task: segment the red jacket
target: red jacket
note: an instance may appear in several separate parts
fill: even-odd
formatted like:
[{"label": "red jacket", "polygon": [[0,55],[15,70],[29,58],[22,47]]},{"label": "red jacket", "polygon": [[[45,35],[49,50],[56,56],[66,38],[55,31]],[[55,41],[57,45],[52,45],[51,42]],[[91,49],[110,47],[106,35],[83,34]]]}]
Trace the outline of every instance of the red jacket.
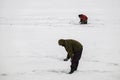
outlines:
[{"label": "red jacket", "polygon": [[84,21],[87,21],[88,17],[85,15],[81,14],[80,16],[79,14],[79,18]]}]

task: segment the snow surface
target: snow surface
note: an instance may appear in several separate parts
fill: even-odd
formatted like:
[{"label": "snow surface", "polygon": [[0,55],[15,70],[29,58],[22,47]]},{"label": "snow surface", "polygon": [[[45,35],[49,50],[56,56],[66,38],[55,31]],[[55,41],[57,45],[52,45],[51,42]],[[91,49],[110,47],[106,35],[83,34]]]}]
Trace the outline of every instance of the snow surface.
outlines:
[{"label": "snow surface", "polygon": [[[120,80],[120,23],[120,0],[0,0],[0,80]],[[57,42],[60,38],[69,39],[74,39],[79,41],[83,44],[84,48],[83,54],[77,71],[71,75],[67,74],[70,69],[70,61],[64,62],[63,60],[66,56],[66,52],[63,47],[59,46]],[[85,14],[89,17],[88,25],[80,25],[79,20],[77,15],[82,13]]]}]

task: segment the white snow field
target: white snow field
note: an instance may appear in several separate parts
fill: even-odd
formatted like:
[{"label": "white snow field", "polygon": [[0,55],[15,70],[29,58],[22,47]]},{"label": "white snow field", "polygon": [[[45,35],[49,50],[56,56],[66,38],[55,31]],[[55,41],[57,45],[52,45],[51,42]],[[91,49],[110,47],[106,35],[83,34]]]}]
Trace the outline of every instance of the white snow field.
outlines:
[{"label": "white snow field", "polygon": [[[120,80],[120,14],[120,0],[0,0],[0,80]],[[70,69],[70,61],[66,62],[63,61],[67,54],[64,48],[58,45],[58,40],[62,38],[65,39],[74,39],[82,43],[84,48],[82,57],[79,64],[78,70],[72,74],[67,74]],[[78,14],[83,14],[87,15],[89,19],[87,25],[80,25],[79,22]]]}]

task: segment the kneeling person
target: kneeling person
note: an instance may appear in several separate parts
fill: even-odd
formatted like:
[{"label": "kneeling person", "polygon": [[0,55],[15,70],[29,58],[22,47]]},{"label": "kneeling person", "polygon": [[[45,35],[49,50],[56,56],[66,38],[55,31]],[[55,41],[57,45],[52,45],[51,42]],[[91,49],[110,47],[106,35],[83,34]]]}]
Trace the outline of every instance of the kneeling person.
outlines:
[{"label": "kneeling person", "polygon": [[78,15],[78,16],[80,19],[80,23],[83,24],[87,24],[88,17],[86,15],[82,14]]}]

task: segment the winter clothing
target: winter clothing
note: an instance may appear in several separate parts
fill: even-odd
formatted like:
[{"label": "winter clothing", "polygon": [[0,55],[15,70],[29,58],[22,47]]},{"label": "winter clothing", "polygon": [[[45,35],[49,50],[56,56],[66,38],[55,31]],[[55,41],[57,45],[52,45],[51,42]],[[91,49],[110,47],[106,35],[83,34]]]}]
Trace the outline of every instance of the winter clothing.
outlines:
[{"label": "winter clothing", "polygon": [[82,14],[78,15],[78,16],[80,19],[80,23],[83,24],[87,24],[88,17],[86,15]]},{"label": "winter clothing", "polygon": [[81,48],[80,52],[75,53],[75,54],[71,62],[72,63],[71,66],[71,71],[69,72],[73,72],[72,73],[77,70],[77,69],[79,62],[79,61],[81,57],[83,48]]},{"label": "winter clothing", "polygon": [[76,69],[77,71],[77,69],[79,62],[79,61],[81,57],[83,48],[82,44],[75,40],[69,39],[64,40],[66,39],[60,39],[58,42],[58,44],[64,47],[67,52],[68,53],[66,58],[63,60],[65,61],[69,60],[71,57],[71,69],[70,74],[74,72]]}]

